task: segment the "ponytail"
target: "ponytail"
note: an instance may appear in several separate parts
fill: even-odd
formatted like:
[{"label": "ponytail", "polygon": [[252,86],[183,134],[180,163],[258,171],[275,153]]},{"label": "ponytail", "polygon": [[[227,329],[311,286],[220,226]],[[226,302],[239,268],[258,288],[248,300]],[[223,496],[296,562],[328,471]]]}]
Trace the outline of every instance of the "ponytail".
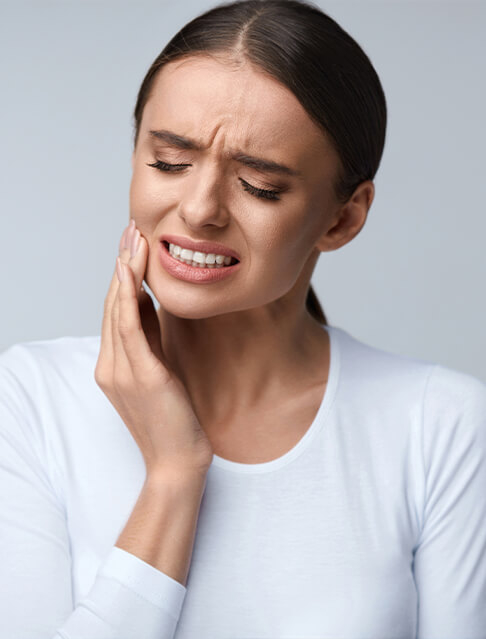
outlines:
[{"label": "ponytail", "polygon": [[310,285],[308,291],[306,301],[306,307],[309,312],[320,324],[324,325],[328,325],[327,319],[322,308],[318,299],[313,289],[312,285]]}]

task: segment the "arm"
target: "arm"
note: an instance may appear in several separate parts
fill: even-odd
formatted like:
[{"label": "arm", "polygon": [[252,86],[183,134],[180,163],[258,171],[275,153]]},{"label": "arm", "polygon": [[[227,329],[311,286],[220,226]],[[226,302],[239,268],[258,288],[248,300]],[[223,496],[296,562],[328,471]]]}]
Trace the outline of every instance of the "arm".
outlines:
[{"label": "arm", "polygon": [[[177,484],[162,485],[162,476],[156,483],[148,482],[119,540],[129,540],[127,551],[115,545],[101,563],[90,592],[75,605],[73,600],[70,545],[65,508],[42,446],[46,435],[36,407],[43,399],[24,391],[35,386],[29,375],[32,363],[21,346],[13,346],[0,356],[0,637],[7,639],[152,639],[173,639],[186,589],[179,581],[184,581],[190,550],[183,541],[190,545],[201,485]],[[146,527],[147,537],[142,536],[142,525]],[[145,562],[144,558],[153,560],[153,564]],[[161,536],[156,543],[157,529]],[[139,548],[142,558],[136,556]]]},{"label": "arm", "polygon": [[148,476],[128,522],[116,542],[116,546],[129,552],[168,575],[185,586],[193,547],[201,499],[204,491],[205,481],[198,476],[193,478],[182,473],[181,478],[172,478],[162,473],[160,476]]},{"label": "arm", "polygon": [[431,374],[424,404],[423,428],[424,492],[422,529],[415,548],[413,567],[418,596],[418,619],[416,639],[486,639],[486,386],[474,377],[436,365]]},{"label": "arm", "polygon": [[[108,583],[108,594],[105,585],[96,582],[83,603],[116,630],[112,633],[93,634],[93,639],[139,639],[169,639],[173,637],[185,594],[185,587],[195,535],[199,509],[205,483],[201,476],[186,474],[176,477],[165,474],[147,476],[142,490],[128,521],[118,539],[109,560],[114,560],[113,566],[102,570],[101,577],[106,576],[129,587],[131,583],[124,577],[124,558],[130,559],[142,571],[137,575],[131,574],[141,601],[134,605],[131,592],[122,591],[122,597],[117,592],[114,606],[112,587]],[[73,616],[53,639],[64,639],[65,635],[71,639],[91,639],[90,628],[80,630],[77,626],[79,619]]]}]

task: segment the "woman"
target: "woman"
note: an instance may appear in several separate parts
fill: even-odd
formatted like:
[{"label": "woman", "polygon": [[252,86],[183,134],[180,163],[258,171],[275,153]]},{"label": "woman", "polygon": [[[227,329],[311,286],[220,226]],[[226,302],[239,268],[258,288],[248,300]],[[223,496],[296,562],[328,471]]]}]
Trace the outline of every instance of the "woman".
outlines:
[{"label": "woman", "polygon": [[[360,342],[340,328],[329,326],[309,283],[320,252],[335,250],[354,239],[366,222],[385,138],[386,106],[381,84],[365,52],[332,19],[308,3],[282,0],[249,1],[221,5],[189,22],[167,45],[146,74],[136,102],[129,223],[120,241],[120,253],[105,303],[101,336],[40,341],[14,345],[1,355],[2,618],[6,638],[160,639],[342,637],[357,639],[486,637],[486,387],[474,377],[430,362],[390,354]],[[157,311],[143,285],[144,279],[161,305]]]}]

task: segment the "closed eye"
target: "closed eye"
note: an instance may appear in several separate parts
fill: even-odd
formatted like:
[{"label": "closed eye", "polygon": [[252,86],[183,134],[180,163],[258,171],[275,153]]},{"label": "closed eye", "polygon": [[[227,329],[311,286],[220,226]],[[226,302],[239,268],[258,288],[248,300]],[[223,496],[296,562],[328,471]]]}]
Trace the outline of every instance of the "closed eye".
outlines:
[{"label": "closed eye", "polygon": [[[244,190],[248,191],[253,195],[257,197],[272,200],[280,200],[279,194],[281,192],[277,190],[268,190],[255,187],[250,184],[241,178],[238,178],[243,185]],[[153,163],[147,163],[147,166],[153,167],[161,171],[168,172],[178,172],[191,165],[189,164],[169,164],[165,162],[158,160]]]}]

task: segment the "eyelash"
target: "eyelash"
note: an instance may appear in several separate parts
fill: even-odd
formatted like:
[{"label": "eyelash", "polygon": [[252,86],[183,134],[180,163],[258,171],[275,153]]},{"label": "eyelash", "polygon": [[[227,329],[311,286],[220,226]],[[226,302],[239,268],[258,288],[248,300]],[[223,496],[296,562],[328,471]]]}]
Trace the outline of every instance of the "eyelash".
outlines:
[{"label": "eyelash", "polygon": [[[271,200],[278,200],[280,199],[278,190],[267,190],[258,188],[251,185],[241,178],[239,178],[243,185],[244,189],[259,198]],[[161,171],[172,172],[177,172],[190,165],[184,164],[169,164],[159,160],[153,163],[147,163],[147,166],[153,167]]]}]

